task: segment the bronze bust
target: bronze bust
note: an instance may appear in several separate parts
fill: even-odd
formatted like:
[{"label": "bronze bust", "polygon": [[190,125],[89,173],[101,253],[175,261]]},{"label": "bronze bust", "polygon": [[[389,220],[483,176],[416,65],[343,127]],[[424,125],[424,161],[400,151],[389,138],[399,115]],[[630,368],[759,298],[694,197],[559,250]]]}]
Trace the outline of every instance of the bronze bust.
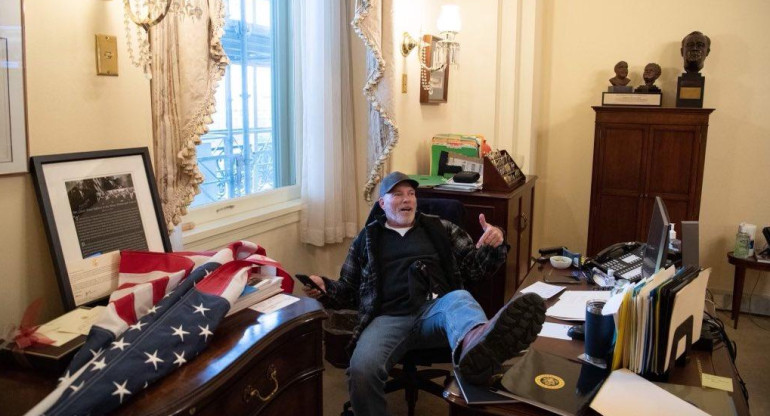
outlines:
[{"label": "bronze bust", "polygon": [[634,92],[641,92],[645,93],[652,92],[660,92],[660,89],[653,84],[660,76],[662,72],[661,67],[656,63],[648,63],[645,67],[643,75],[643,78],[645,82],[645,85],[639,86]]},{"label": "bronze bust", "polygon": [[699,31],[694,31],[683,38],[680,51],[683,58],[683,64],[684,68],[687,73],[697,73],[704,67],[704,62],[710,51],[710,38]]},{"label": "bronze bust", "polygon": [[614,67],[614,71],[616,75],[615,77],[609,79],[609,82],[614,86],[626,86],[631,80],[627,78],[628,72],[628,64],[624,61],[619,61]]}]

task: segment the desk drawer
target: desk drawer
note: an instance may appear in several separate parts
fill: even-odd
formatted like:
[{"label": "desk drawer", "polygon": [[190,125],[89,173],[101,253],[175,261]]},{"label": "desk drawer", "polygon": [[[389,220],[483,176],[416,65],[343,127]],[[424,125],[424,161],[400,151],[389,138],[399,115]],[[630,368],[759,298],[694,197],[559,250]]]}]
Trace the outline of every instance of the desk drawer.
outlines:
[{"label": "desk drawer", "polygon": [[279,397],[287,393],[294,395],[294,390],[299,382],[314,373],[318,373],[319,377],[322,370],[322,365],[320,361],[321,341],[321,335],[319,331],[313,331],[294,337],[290,337],[266,353],[264,357],[257,357],[253,360],[255,364],[247,369],[243,374],[237,377],[235,383],[225,388],[221,395],[221,400],[216,400],[208,405],[204,413],[220,414],[258,414],[262,408],[274,401]]}]

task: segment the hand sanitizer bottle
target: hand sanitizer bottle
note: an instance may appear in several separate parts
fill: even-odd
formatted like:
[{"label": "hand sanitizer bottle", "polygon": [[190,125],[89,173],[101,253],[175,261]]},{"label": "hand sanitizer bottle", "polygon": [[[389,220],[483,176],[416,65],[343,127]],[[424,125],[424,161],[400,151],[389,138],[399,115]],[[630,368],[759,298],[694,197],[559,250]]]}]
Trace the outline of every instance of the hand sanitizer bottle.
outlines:
[{"label": "hand sanitizer bottle", "polygon": [[738,232],[736,235],[736,240],[733,255],[737,258],[747,258],[749,254],[749,246],[750,238],[749,234],[745,232],[742,226],[739,226]]},{"label": "hand sanitizer bottle", "polygon": [[675,230],[675,223],[670,224],[669,237],[669,250],[673,252],[681,252],[681,240],[677,239],[677,234]]}]

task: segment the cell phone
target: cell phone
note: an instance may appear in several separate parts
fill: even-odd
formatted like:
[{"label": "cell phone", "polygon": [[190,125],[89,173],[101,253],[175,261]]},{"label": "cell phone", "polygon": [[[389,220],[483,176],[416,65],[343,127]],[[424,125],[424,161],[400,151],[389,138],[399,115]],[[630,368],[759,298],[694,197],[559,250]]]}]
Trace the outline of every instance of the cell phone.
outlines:
[{"label": "cell phone", "polygon": [[317,285],[308,275],[300,274],[296,274],[295,277],[305,286],[319,291],[324,294],[327,293]]}]

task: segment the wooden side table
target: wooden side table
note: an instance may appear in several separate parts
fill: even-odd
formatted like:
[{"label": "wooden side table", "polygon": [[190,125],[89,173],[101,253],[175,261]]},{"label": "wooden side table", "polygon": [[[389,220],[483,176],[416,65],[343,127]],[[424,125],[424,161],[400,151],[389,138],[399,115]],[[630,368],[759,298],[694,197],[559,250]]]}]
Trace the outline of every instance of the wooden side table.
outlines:
[{"label": "wooden side table", "polygon": [[742,258],[734,257],[732,251],[727,253],[728,262],[735,266],[733,296],[731,317],[734,321],[734,328],[737,329],[743,291],[746,268],[747,269],[762,271],[770,271],[770,263],[766,263],[758,262],[754,257]]}]

